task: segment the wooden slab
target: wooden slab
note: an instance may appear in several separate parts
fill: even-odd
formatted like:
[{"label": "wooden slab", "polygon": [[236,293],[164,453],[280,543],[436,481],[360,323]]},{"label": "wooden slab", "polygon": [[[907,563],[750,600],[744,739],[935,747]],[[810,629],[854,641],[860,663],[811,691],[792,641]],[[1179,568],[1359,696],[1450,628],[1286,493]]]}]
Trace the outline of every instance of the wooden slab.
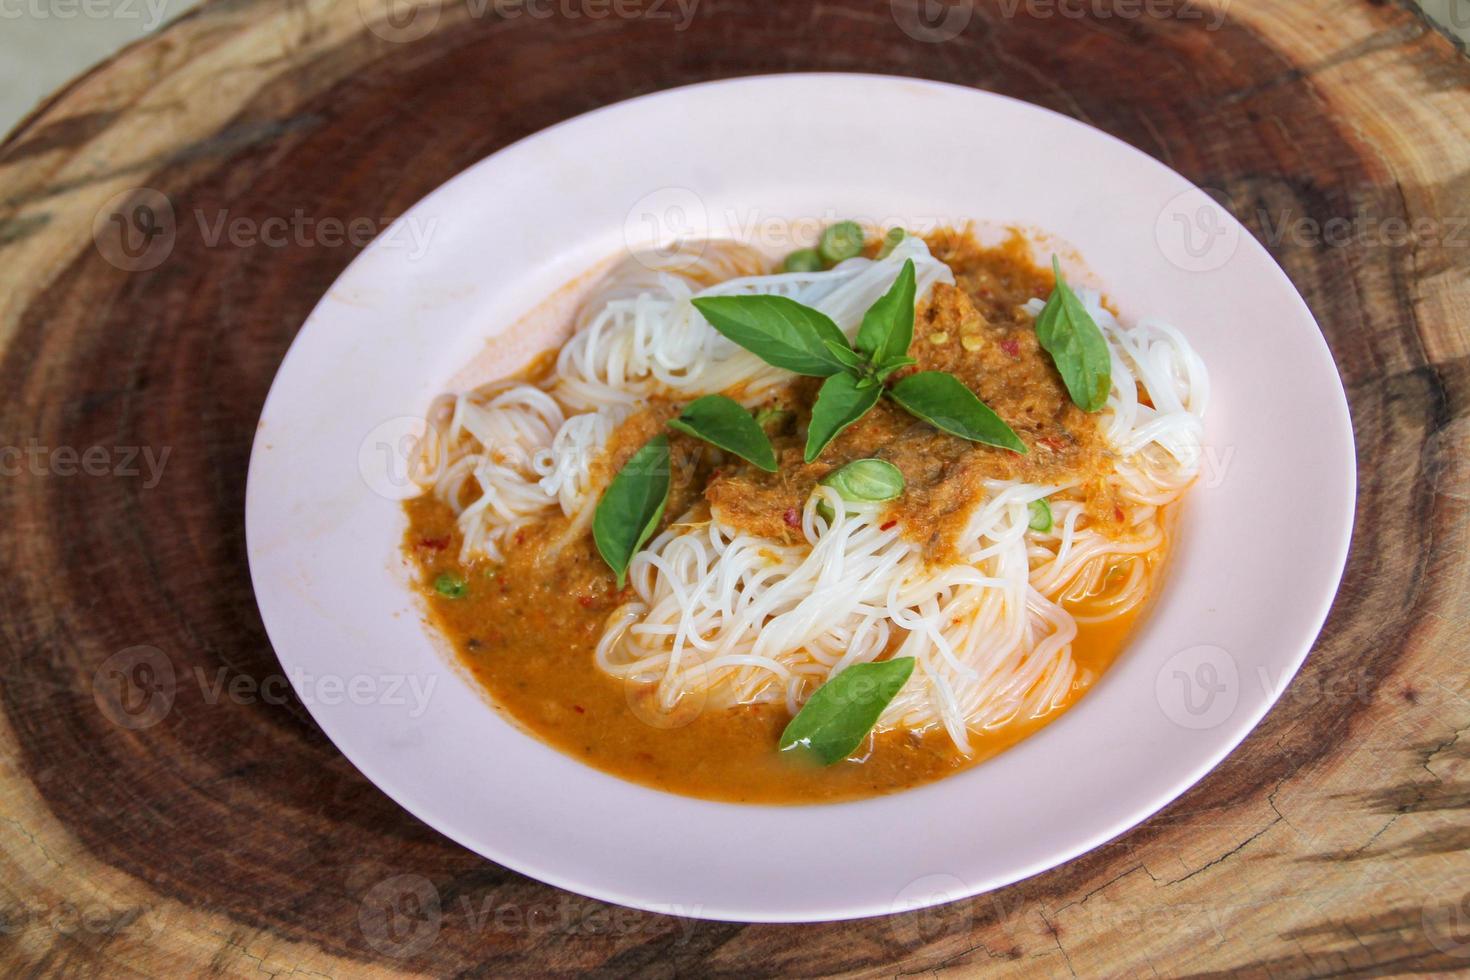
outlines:
[{"label": "wooden slab", "polygon": [[[1470,724],[1466,405],[1470,394],[1470,68],[1456,48],[1400,0],[1240,0],[1225,7],[1160,0],[954,2],[922,21],[913,2],[698,0],[686,21],[674,2],[563,0],[399,9],[385,22],[380,0],[217,0],[79,79],[23,123],[0,148],[0,574],[0,949],[6,974],[336,976],[391,974],[893,974],[934,971],[1020,976],[1441,974],[1470,968]],[[750,928],[630,913],[556,891],[477,858],[415,821],[347,765],[285,688],[252,599],[242,532],[244,474],[256,419],[276,366],[309,309],[359,249],[325,232],[327,218],[374,231],[449,176],[507,143],[589,108],[695,80],[812,68],[909,74],[993,89],[1060,110],[1115,134],[1218,192],[1282,263],[1321,320],[1350,393],[1361,461],[1358,527],[1345,582],[1322,640],[1278,707],[1222,767],[1151,821],[1081,859],[1008,889],[922,914],[845,924]],[[263,232],[272,217],[289,224],[280,246],[232,234],[228,221]],[[1310,514],[1310,477],[1280,503]],[[316,229],[293,238],[294,215]]]}]

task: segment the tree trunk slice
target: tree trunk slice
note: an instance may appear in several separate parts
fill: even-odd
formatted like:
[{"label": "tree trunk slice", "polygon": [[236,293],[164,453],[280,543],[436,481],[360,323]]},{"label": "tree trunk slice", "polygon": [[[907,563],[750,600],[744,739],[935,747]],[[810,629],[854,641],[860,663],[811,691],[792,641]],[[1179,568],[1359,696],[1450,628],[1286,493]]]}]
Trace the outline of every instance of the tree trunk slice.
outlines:
[{"label": "tree trunk slice", "polygon": [[[982,2],[955,38],[925,42],[912,0],[810,4],[704,0],[680,30],[673,0],[635,17],[534,17],[516,1],[439,9],[382,22],[380,2],[217,0],[102,65],[45,104],[1,145],[0,446],[104,450],[74,476],[62,456],[0,457],[17,474],[0,477],[0,703],[0,951],[7,973],[300,975],[569,973],[856,974],[983,970],[1001,976],[1442,973],[1470,968],[1470,714],[1464,654],[1470,623],[1466,512],[1470,326],[1470,68],[1451,42],[1400,2],[1261,0],[1219,8],[1173,3],[1174,16],[1137,16],[1139,6]],[[1221,195],[1280,261],[1319,317],[1349,391],[1358,442],[1361,504],[1346,579],[1319,643],[1277,708],[1217,770],[1153,819],[1076,861],[1008,888],[930,911],[862,922],[782,927],[696,922],[624,910],[555,890],[484,861],[417,822],[359,775],[321,734],[283,682],[251,596],[242,528],[244,474],[259,409],[288,342],[358,246],[236,246],[210,236],[217,218],[391,219],[455,172],[512,141],[585,110],[658,89],[717,77],[811,69],[902,73],[992,89],[1062,111],[1121,137]],[[177,225],[152,237],[128,207],[145,187],[165,196]],[[140,249],[122,250],[110,214],[135,223]],[[1282,505],[1311,509],[1310,485]]]}]

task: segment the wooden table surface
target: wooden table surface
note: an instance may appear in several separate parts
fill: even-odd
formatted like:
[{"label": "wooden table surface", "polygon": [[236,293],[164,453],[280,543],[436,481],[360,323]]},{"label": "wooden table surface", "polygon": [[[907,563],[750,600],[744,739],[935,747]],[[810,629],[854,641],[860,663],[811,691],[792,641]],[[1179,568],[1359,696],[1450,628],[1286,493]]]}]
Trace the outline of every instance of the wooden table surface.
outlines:
[{"label": "wooden table surface", "polygon": [[[921,17],[914,0],[757,3],[752,0],[491,0],[385,11],[382,0],[216,0],[60,91],[0,145],[0,906],[0,958],[6,974],[348,976],[389,974],[886,975],[929,971],[1024,976],[1441,974],[1470,969],[1470,764],[1467,401],[1470,397],[1470,64],[1401,0],[1238,0],[1225,6],[1182,0],[960,0]],[[1359,519],[1344,583],[1321,640],[1280,703],[1228,761],[1156,817],[1079,860],[997,892],[923,913],[849,923],[773,927],[697,922],[617,909],[544,886],[476,857],[411,818],[342,759],[283,682],[251,595],[242,528],[244,477],[257,414],[281,357],[310,308],[373,232],[451,175],[509,142],[599,105],[701,79],[809,69],[875,71],[946,80],[1011,94],[1077,117],[1120,137],[1218,193],[1294,279],[1325,330],[1351,399],[1359,456]],[[1310,473],[1281,506],[1311,508]]]}]

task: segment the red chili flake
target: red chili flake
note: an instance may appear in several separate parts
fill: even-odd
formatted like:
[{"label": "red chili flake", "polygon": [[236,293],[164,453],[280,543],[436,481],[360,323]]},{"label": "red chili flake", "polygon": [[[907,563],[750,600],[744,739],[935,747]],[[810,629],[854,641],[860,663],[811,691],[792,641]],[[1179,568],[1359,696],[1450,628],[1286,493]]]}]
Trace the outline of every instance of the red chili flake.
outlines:
[{"label": "red chili flake", "polygon": [[1048,436],[1038,437],[1037,442],[1041,445],[1055,452],[1060,452],[1065,446],[1065,442],[1057,437]]},{"label": "red chili flake", "polygon": [[514,536],[514,540],[517,545],[520,545],[524,543],[524,531],[517,530]]},{"label": "red chili flake", "polygon": [[589,608],[593,606],[596,601],[595,597],[590,595],[583,595],[578,598],[579,604],[585,608]]},{"label": "red chili flake", "polygon": [[881,531],[886,531],[896,526],[897,522],[896,520],[891,520],[879,526]]},{"label": "red chili flake", "polygon": [[784,522],[789,526],[794,527],[799,527],[801,523],[801,516],[798,510],[794,507],[786,509],[783,518]]},{"label": "red chili flake", "polygon": [[572,707],[577,713],[581,714],[585,714],[585,709],[580,705],[574,704]]},{"label": "red chili flake", "polygon": [[1012,357],[1019,357],[1019,346],[1018,341],[1014,338],[1006,338],[1000,342],[1000,346],[1005,353]]},{"label": "red chili flake", "polygon": [[439,551],[448,547],[450,543],[450,538],[447,536],[433,538],[425,537],[420,539],[419,543],[419,547],[428,550]]},{"label": "red chili flake", "polygon": [[1119,522],[1124,521],[1125,515],[1121,507],[1115,507],[1114,513],[1115,519]]}]

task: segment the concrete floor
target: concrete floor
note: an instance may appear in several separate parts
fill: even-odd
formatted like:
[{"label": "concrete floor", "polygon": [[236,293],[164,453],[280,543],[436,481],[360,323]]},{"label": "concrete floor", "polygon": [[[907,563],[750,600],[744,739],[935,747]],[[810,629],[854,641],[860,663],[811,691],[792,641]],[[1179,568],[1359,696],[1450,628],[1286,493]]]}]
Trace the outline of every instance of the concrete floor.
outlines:
[{"label": "concrete floor", "polygon": [[0,133],[7,133],[24,115],[63,84],[127,44],[150,33],[195,5],[200,0],[0,0]]}]

